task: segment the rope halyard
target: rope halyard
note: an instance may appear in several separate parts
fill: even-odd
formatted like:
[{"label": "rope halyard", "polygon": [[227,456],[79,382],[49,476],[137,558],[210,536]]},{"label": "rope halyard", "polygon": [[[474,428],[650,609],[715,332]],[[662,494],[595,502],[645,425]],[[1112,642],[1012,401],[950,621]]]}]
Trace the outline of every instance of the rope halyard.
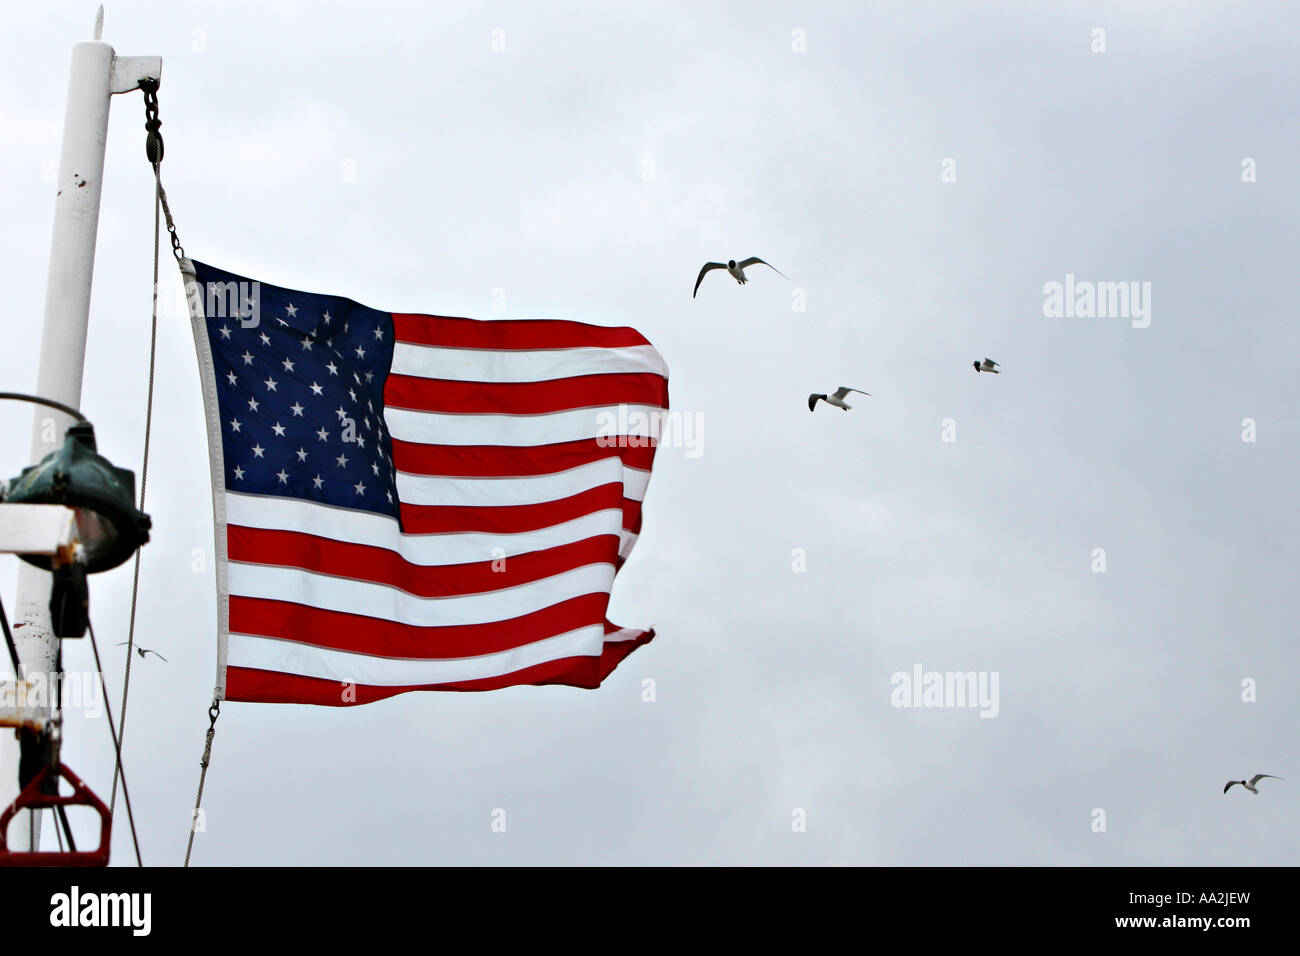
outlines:
[{"label": "rope halyard", "polygon": [[213,702],[209,709],[210,724],[206,734],[205,746],[201,763],[201,774],[192,818],[184,863],[184,867],[188,867],[192,850],[195,832],[197,828],[207,769],[209,765],[212,744],[215,733],[215,724],[220,712],[220,700],[214,697]]},{"label": "rope halyard", "polygon": [[[142,464],[139,508],[143,510],[147,486],[156,362],[160,231],[163,196],[160,175],[160,164],[163,154],[163,143],[159,130],[161,122],[158,118],[157,80],[148,80],[141,83],[145,101],[146,123],[146,155],[154,169],[156,183],[154,245],[152,272],[152,291],[151,328],[145,434]],[[139,575],[141,557],[138,549],[134,557],[132,592],[121,712],[116,737],[118,741],[124,740],[134,641],[134,631],[137,611]],[[120,763],[115,767],[110,800],[110,814],[115,808]],[[169,212],[167,219],[175,250],[180,247]]]},{"label": "rope halyard", "polygon": [[[52,715],[54,726],[55,747],[51,751],[51,759],[54,765],[58,764],[58,749],[61,745],[62,729],[62,685],[64,674],[62,655],[62,642],[60,640],[56,654],[54,682],[54,709]],[[56,835],[60,827],[66,836],[72,852],[76,852],[75,840],[66,813],[66,808],[58,805],[55,809],[56,827]],[[59,842],[61,853],[63,849],[61,838]]]},{"label": "rope halyard", "polygon": [[24,681],[25,675],[12,633],[4,609],[2,600],[0,600],[0,629],[2,629],[11,662],[14,669],[15,681]]},{"label": "rope halyard", "polygon": [[[112,716],[103,674],[102,663],[92,623],[88,619],[87,627],[99,677],[104,700],[105,714],[115,750],[115,768],[114,787],[116,787],[117,775],[120,769],[124,799],[126,806],[138,866],[143,866],[138,837],[128,790],[125,772],[122,766],[121,741],[120,735],[114,731]],[[71,831],[67,834],[71,842]]]},{"label": "rope halyard", "polygon": [[[146,117],[146,156],[154,170],[156,189],[155,218],[155,240],[153,274],[153,311],[151,322],[149,389],[141,486],[141,509],[147,482],[147,468],[150,443],[156,352],[159,247],[160,243],[160,215],[165,222],[171,243],[173,255],[180,265],[186,258],[184,249],[180,242],[165,190],[162,184],[160,168],[164,153],[164,144],[160,131],[161,121],[158,115],[157,80],[146,80],[140,84],[144,97]],[[208,712],[210,721],[206,735],[195,807],[192,816],[184,863],[188,868],[192,851],[215,731],[215,725],[220,712],[220,699],[215,696]],[[124,684],[122,721],[125,722],[126,696],[129,688],[130,660],[137,603],[139,554],[137,550],[130,616],[127,670]]]},{"label": "rope halyard", "polygon": [[[151,439],[153,401],[156,373],[159,283],[159,259],[161,228],[164,218],[171,242],[173,255],[179,261],[185,257],[161,180],[160,166],[164,153],[164,143],[161,135],[157,92],[159,84],[155,78],[140,82],[145,104],[146,156],[153,169],[155,180],[155,219],[152,276],[152,301],[145,431],[142,460],[139,508],[143,509],[146,496]],[[117,731],[113,734],[116,756],[110,803],[110,815],[115,808],[118,778],[122,776],[123,790],[126,796],[126,783],[121,762],[121,751],[124,740],[134,646],[134,632],[138,606],[139,582],[141,556],[138,549],[134,557],[132,591],[121,711]],[[128,817],[130,813],[129,795],[127,796]],[[137,841],[136,852],[138,861],[140,855]],[[133,839],[135,834],[132,820]]]}]

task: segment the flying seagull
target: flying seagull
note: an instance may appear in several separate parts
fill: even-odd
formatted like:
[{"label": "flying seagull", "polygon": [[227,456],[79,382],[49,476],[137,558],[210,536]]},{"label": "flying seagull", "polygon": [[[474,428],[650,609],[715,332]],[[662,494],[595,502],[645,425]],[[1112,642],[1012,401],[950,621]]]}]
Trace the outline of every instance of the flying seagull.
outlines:
[{"label": "flying seagull", "polygon": [[1265,774],[1260,773],[1253,776],[1249,781],[1241,780],[1229,781],[1225,786],[1223,791],[1226,795],[1231,786],[1239,784],[1252,793],[1258,795],[1257,784],[1262,778],[1284,779],[1273,775]]},{"label": "flying seagull", "polygon": [[734,260],[729,260],[725,264],[717,262],[708,262],[701,268],[693,294],[694,299],[705,275],[710,271],[717,269],[726,269],[733,278],[740,284],[745,284],[748,280],[744,273],[745,269],[756,264],[762,264],[771,268],[784,278],[788,278],[773,266],[758,257],[751,257],[738,262]]},{"label": "flying seagull", "polygon": [[997,367],[998,363],[986,357],[982,363],[976,360],[973,364],[977,372],[991,372],[995,374],[999,374]]},{"label": "flying seagull", "polygon": [[815,412],[817,400],[823,400],[828,404],[844,410],[850,410],[851,406],[847,405],[844,401],[850,391],[870,396],[870,394],[857,389],[841,386],[832,395],[820,394],[811,394],[808,399],[810,412]]},{"label": "flying seagull", "polygon": [[[138,646],[135,649],[138,654],[142,659],[146,657],[146,655],[151,653],[157,656],[165,662],[168,660],[156,651]],[[126,646],[128,642],[119,642],[116,646]]]}]

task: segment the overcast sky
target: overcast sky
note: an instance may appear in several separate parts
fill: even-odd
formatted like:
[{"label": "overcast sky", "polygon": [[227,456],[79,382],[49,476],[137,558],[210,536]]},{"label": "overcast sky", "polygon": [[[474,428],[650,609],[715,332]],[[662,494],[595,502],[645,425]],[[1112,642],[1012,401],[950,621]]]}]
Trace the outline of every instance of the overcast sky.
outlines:
[{"label": "overcast sky", "polygon": [[[610,620],[659,632],[596,690],[524,687],[481,694],[416,693],[349,709],[226,703],[218,725],[193,864],[1295,864],[1300,858],[1300,715],[1297,331],[1298,8],[1285,2],[728,4],[118,2],[107,4],[104,38],[121,55],[162,55],[163,177],[187,253],[218,267],[290,288],[344,295],[377,309],[490,318],[561,318],[638,328],[667,359],[672,408],[695,418],[700,446],[659,450],[639,544],[616,582]],[[211,504],[204,421],[189,321],[173,310],[161,320],[138,641],[170,658],[134,661],[124,757],[146,864],[182,862],[214,676],[216,646]],[[34,391],[70,46],[91,36],[94,2],[7,8],[0,57],[0,253],[8,295],[2,388]],[[148,366],[152,190],[139,93],[114,97],[82,404],[109,459],[139,472]],[[894,675],[914,670],[997,674],[998,708],[893,706]],[[1074,281],[1149,283],[1148,318],[1046,316],[1044,286]],[[117,707],[131,586],[131,564],[93,579],[92,611]],[[64,760],[102,796],[110,791],[113,752],[104,720],[68,714]],[[31,410],[0,404],[0,472],[26,465]],[[761,255],[790,278],[757,267],[743,288],[718,273],[689,295],[703,261]],[[847,413],[805,400],[841,384],[867,390]],[[1222,785],[1260,771],[1283,776],[1254,795]],[[125,817],[118,812],[113,863],[134,864]],[[66,669],[91,669],[89,641],[67,642]],[[2,559],[0,589],[12,616],[16,559]],[[1005,374],[975,374],[970,362],[988,355]]]}]

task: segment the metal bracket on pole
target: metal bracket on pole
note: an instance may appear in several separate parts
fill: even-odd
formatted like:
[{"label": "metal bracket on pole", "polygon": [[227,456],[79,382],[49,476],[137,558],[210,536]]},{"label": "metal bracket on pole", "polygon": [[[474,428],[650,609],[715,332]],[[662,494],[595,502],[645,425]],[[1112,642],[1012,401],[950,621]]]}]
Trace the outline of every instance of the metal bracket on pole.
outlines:
[{"label": "metal bracket on pole", "polygon": [[139,88],[142,82],[149,80],[157,84],[161,80],[162,60],[159,56],[131,57],[114,56],[110,84],[111,93],[116,94],[127,93]]},{"label": "metal bracket on pole", "polygon": [[38,733],[44,731],[51,722],[48,716],[49,702],[43,682],[19,680],[9,681],[0,681],[0,728],[24,729]]},{"label": "metal bracket on pole", "polygon": [[78,540],[78,529],[74,510],[61,504],[28,504],[0,503],[0,553],[19,554],[34,554],[52,557],[70,556],[75,550]]}]

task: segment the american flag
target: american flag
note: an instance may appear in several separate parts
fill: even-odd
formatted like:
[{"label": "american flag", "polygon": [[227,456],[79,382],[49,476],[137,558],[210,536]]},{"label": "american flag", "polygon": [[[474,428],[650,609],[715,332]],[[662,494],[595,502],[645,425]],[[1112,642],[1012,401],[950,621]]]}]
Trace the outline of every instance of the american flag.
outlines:
[{"label": "american flag", "polygon": [[186,260],[195,277],[189,295],[208,426],[218,558],[218,698],[229,700],[350,705],[414,690],[487,690],[525,683],[596,687],[631,651],[653,638],[653,632],[616,627],[605,618],[613,581],[636,540],[656,444],[650,425],[667,407],[667,369],[659,353],[635,330],[555,320],[480,320],[376,311],[346,298],[292,291]]}]

